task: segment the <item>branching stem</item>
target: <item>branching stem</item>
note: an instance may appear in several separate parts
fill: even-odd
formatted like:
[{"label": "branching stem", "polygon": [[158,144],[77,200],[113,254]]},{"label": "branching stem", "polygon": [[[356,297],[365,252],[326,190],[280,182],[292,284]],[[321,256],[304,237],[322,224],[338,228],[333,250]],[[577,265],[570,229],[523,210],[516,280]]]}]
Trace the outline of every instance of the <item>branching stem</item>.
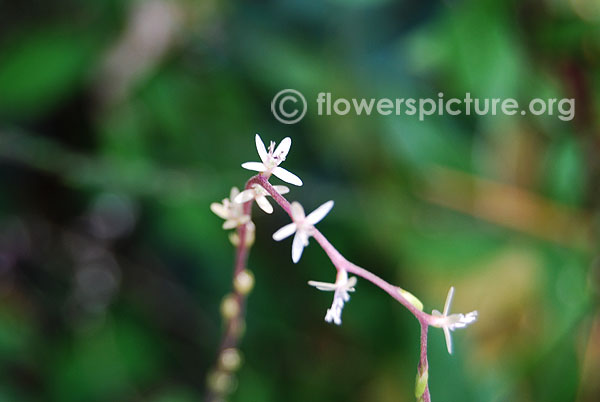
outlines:
[{"label": "branching stem", "polygon": [[[344,270],[357,276],[367,280],[383,290],[409,310],[419,321],[421,329],[421,335],[420,356],[418,368],[419,376],[428,371],[427,352],[427,336],[428,328],[437,318],[420,310],[401,294],[398,287],[393,285],[369,271],[349,261],[341,255],[320,231],[314,228],[311,234],[325,252],[337,270]],[[228,321],[219,352],[219,357],[225,349],[237,347],[241,333],[239,329],[244,320],[244,310],[247,296],[236,291],[234,286],[233,295],[238,304],[239,308],[237,316],[232,318]],[[268,177],[258,174],[248,180],[244,189],[250,189],[255,184],[262,186],[272,197],[277,204],[292,218],[290,202],[277,192],[269,182]],[[246,241],[248,223],[238,227],[239,243],[237,247],[234,271],[234,279],[238,274],[246,269],[249,248]],[[243,205],[245,215],[251,215],[252,199]],[[427,383],[421,399],[425,402],[430,402],[430,395]],[[214,401],[219,396],[210,390],[205,401]]]}]

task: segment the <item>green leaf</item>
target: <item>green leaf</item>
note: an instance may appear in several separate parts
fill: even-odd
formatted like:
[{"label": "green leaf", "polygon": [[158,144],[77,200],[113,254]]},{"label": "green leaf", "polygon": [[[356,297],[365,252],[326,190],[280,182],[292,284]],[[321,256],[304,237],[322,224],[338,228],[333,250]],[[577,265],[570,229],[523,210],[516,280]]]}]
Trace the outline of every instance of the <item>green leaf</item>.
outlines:
[{"label": "green leaf", "polygon": [[0,115],[17,116],[29,115],[38,113],[49,107],[60,98],[75,88],[84,77],[89,68],[97,41],[88,35],[77,34],[60,28],[46,28],[34,32],[30,32],[19,38],[10,41],[0,52]]}]

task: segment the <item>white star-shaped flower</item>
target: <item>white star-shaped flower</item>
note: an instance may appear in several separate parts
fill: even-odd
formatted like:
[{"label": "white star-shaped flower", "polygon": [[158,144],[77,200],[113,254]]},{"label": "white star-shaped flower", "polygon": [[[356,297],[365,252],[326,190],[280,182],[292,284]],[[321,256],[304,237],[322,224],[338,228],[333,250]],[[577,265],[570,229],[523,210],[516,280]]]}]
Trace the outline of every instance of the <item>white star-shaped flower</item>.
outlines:
[{"label": "white star-shaped flower", "polygon": [[[260,184],[254,183],[251,189],[245,190],[238,194],[234,200],[237,204],[238,203],[242,204],[253,199],[254,199],[260,208],[267,213],[271,214],[273,211],[273,207],[269,202],[266,197],[270,195],[267,190],[263,188]],[[288,187],[280,185],[276,185],[272,187],[280,194],[285,194],[290,191]]]},{"label": "white star-shaped flower", "polygon": [[267,152],[267,150],[263,142],[258,134],[256,134],[255,139],[256,147],[259,155],[262,162],[247,162],[242,164],[241,166],[246,169],[260,172],[268,178],[272,174],[286,182],[298,186],[302,186],[302,180],[292,173],[278,166],[285,160],[291,146],[291,140],[288,136],[282,140],[279,145],[275,148],[275,142],[271,141]]},{"label": "white star-shaped flower", "polygon": [[465,315],[463,314],[454,314],[448,315],[450,308],[454,292],[454,287],[451,287],[448,293],[443,314],[436,310],[432,310],[432,314],[435,318],[431,324],[434,327],[442,328],[444,332],[447,347],[449,354],[452,354],[452,344],[450,332],[458,328],[464,328],[468,325],[476,321],[478,313],[477,311],[473,311]]},{"label": "white star-shaped flower", "polygon": [[357,277],[352,277],[348,278],[348,273],[344,270],[340,269],[338,272],[335,284],[315,281],[309,281],[308,284],[315,287],[320,290],[325,291],[334,291],[334,298],[330,309],[328,309],[325,317],[325,321],[330,323],[333,322],[337,325],[342,325],[341,316],[343,307],[345,302],[349,301],[350,297],[349,292],[353,292],[355,291],[354,287],[357,281]]},{"label": "white star-shaped flower", "polygon": [[290,236],[295,233],[292,245],[292,259],[294,263],[298,262],[302,254],[303,250],[308,244],[308,240],[312,233],[315,224],[322,220],[329,212],[334,205],[334,201],[328,201],[306,216],[302,207],[298,202],[291,203],[291,213],[293,222],[284,226],[273,234],[274,241],[280,241]]},{"label": "white star-shaped flower", "polygon": [[233,201],[240,193],[237,187],[232,187],[229,198],[223,199],[221,204],[217,203],[212,203],[210,206],[211,211],[226,221],[223,224],[223,229],[232,229],[247,223],[250,221],[250,216],[243,213],[243,206],[244,205]]}]

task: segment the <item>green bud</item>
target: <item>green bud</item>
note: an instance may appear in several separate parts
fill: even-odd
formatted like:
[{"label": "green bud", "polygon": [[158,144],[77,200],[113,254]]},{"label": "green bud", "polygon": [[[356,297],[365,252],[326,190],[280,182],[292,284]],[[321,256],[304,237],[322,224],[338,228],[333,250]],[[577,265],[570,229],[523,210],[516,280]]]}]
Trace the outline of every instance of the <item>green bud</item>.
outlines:
[{"label": "green bud", "polygon": [[411,293],[399,287],[397,287],[399,293],[412,305],[416,308],[421,311],[423,311],[423,303]]},{"label": "green bud", "polygon": [[236,298],[233,294],[227,294],[222,301],[220,310],[222,315],[226,320],[230,320],[237,316],[240,311],[240,307],[238,302]]},{"label": "green bud", "polygon": [[416,378],[415,391],[415,395],[418,401],[420,401],[427,387],[428,383],[428,370],[426,369],[424,373],[420,374],[418,372]]}]

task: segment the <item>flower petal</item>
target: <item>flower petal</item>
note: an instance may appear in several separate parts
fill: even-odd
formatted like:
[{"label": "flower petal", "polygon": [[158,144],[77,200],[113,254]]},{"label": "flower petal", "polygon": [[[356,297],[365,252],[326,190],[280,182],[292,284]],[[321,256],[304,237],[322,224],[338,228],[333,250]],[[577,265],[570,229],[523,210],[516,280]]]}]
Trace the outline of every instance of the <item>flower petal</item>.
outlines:
[{"label": "flower petal", "polygon": [[286,186],[282,185],[274,185],[273,188],[280,194],[284,194],[289,193],[290,189]]},{"label": "flower petal", "polygon": [[275,150],[273,154],[274,157],[280,159],[281,161],[284,160],[289,152],[291,145],[291,138],[289,137],[285,137],[280,143]]},{"label": "flower petal", "polygon": [[255,199],[259,207],[265,212],[269,214],[273,213],[273,208],[271,204],[269,202],[266,197],[261,195],[262,196],[257,196]]},{"label": "flower petal", "polygon": [[451,323],[447,326],[452,330],[459,328],[464,328],[477,320],[477,311],[472,311],[465,316],[464,314],[453,314],[448,317],[448,321]]},{"label": "flower petal", "polygon": [[291,223],[284,226],[275,232],[272,237],[276,241],[280,241],[290,236],[296,232],[297,227],[295,223]]},{"label": "flower petal", "polygon": [[255,136],[255,141],[257,150],[259,155],[262,162],[266,164],[268,159],[268,154],[265,147],[264,143],[258,133]]},{"label": "flower petal", "polygon": [[323,219],[330,211],[334,205],[334,201],[330,200],[322,205],[312,212],[306,217],[306,221],[313,225],[314,225]]},{"label": "flower petal", "polygon": [[233,219],[229,219],[224,222],[222,226],[224,230],[225,229],[228,230],[228,229],[232,229],[238,226],[238,221]]},{"label": "flower petal", "polygon": [[454,292],[454,287],[451,287],[449,290],[446,300],[443,313],[444,316],[447,316],[450,309],[453,296]]},{"label": "flower petal", "polygon": [[291,203],[291,211],[292,219],[295,221],[299,221],[304,220],[305,216],[304,210],[300,203],[296,201],[295,201]]},{"label": "flower petal", "polygon": [[308,241],[308,237],[305,232],[301,231],[297,231],[294,237],[292,245],[292,260],[295,264],[300,260],[303,250],[306,245]]},{"label": "flower petal", "polygon": [[468,325],[476,321],[478,316],[478,311],[473,311],[469,313],[468,313],[463,320],[463,322],[466,324],[464,325]]},{"label": "flower petal", "polygon": [[224,205],[214,202],[215,203],[211,203],[210,207],[211,211],[221,218],[223,219],[227,219],[228,217],[228,211],[225,207]]},{"label": "flower petal", "polygon": [[259,162],[246,162],[241,165],[244,169],[261,172],[266,171],[267,169],[263,163]]},{"label": "flower petal", "polygon": [[244,203],[254,198],[255,193],[253,190],[249,189],[243,191],[236,196],[233,200],[234,202],[239,204]]},{"label": "flower petal", "polygon": [[335,291],[336,289],[336,285],[331,283],[315,281],[308,281],[308,285],[315,287],[319,290],[324,291]]},{"label": "flower petal", "polygon": [[329,309],[328,309],[325,317],[325,321],[329,323],[333,322],[333,323],[337,325],[341,325],[341,318],[338,310],[333,308]]},{"label": "flower petal", "polygon": [[301,179],[292,173],[280,167],[275,167],[272,172],[275,176],[284,181],[291,184],[298,186],[302,186],[303,184]]},{"label": "flower petal", "polygon": [[452,343],[450,330],[446,327],[443,328],[443,329],[445,336],[446,343],[448,352],[451,356],[452,353]]},{"label": "flower petal", "polygon": [[355,277],[350,277],[347,282],[345,286],[347,291],[349,292],[353,292],[355,291],[354,286],[355,286],[357,282],[357,278]]}]

